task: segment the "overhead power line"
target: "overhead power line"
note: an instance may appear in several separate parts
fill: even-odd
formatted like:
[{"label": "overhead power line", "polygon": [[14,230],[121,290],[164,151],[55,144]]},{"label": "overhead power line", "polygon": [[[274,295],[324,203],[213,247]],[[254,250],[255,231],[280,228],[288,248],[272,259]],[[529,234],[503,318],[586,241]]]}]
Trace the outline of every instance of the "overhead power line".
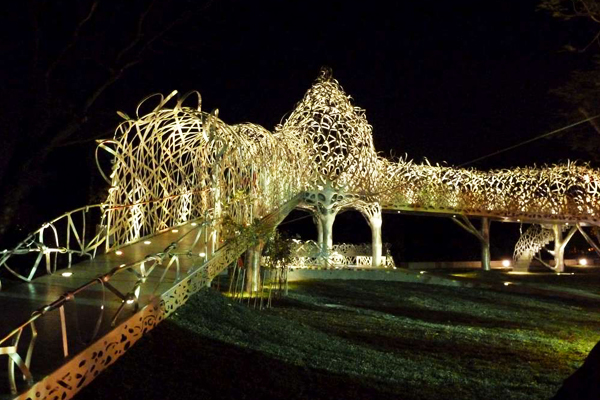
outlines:
[{"label": "overhead power line", "polygon": [[503,149],[494,152],[489,154],[458,165],[458,167],[462,167],[482,160],[505,152],[541,139],[569,129],[581,124],[594,120],[600,117],[600,113],[599,115],[593,116],[561,128],[555,130],[538,136],[519,143]]}]

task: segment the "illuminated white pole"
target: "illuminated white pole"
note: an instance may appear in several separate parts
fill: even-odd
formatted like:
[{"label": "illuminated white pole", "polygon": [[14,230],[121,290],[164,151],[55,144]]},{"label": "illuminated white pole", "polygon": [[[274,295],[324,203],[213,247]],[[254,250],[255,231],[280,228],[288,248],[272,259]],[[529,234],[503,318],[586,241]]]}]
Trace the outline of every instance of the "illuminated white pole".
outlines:
[{"label": "illuminated white pole", "polygon": [[554,257],[554,270],[557,272],[564,272],[565,267],[564,262],[564,254],[566,246],[577,229],[574,225],[564,238],[562,230],[563,229],[562,224],[553,224],[552,227],[554,235],[554,251],[552,252]]},{"label": "illuminated white pole", "polygon": [[323,226],[320,218],[315,214],[313,214],[313,221],[315,224],[317,228],[317,243],[319,247],[319,249],[322,249],[323,239]]},{"label": "illuminated white pole", "polygon": [[260,286],[260,263],[263,245],[261,242],[257,244],[252,246],[247,250],[246,259],[247,270],[246,277],[247,277],[246,284],[246,291],[250,294],[258,291]]},{"label": "illuminated white pole", "polygon": [[372,267],[378,267],[381,265],[382,249],[382,233],[381,235],[382,219],[381,211],[379,208],[376,213],[370,216],[368,220],[371,229],[372,237]]},{"label": "illuminated white pole", "polygon": [[333,246],[333,224],[338,211],[339,210],[331,208],[332,209],[324,209],[325,213],[319,213],[320,222],[322,227],[322,235],[323,237],[321,245],[321,252],[324,257],[328,257]]},{"label": "illuminated white pole", "polygon": [[480,239],[481,247],[481,254],[482,270],[485,271],[491,271],[490,239],[490,222],[487,217],[483,217],[481,224],[481,235]]}]

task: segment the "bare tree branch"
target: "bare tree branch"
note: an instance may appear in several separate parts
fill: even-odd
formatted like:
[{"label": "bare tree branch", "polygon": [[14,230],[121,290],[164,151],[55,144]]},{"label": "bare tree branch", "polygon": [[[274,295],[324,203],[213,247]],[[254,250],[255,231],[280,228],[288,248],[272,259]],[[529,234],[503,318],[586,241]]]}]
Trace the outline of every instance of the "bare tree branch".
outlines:
[{"label": "bare tree branch", "polygon": [[39,14],[41,8],[44,3],[33,0],[29,1],[30,15],[33,33],[33,47],[31,65],[31,71],[34,71],[37,67],[39,60],[40,39]]},{"label": "bare tree branch", "polygon": [[94,0],[87,15],[81,20],[79,22],[73,33],[69,42],[62,50],[53,62],[49,66],[45,74],[45,83],[47,87],[51,75],[55,69],[65,56],[76,44],[79,38],[79,34],[84,25],[92,18],[97,8],[98,4],[98,0]]},{"label": "bare tree branch", "polygon": [[66,147],[94,142],[99,139],[104,139],[108,136],[115,133],[115,129],[113,128],[109,129],[107,129],[96,135],[79,140],[75,140],[68,142],[60,143],[62,144],[58,145],[56,146],[62,148]]},{"label": "bare tree branch", "polygon": [[[587,0],[580,0],[578,1],[582,4],[585,9],[585,11],[584,15],[587,14],[587,16],[597,23],[600,23],[600,21],[597,17],[596,12],[592,10],[589,4],[587,4]],[[575,7],[575,1],[574,3],[574,9]]]},{"label": "bare tree branch", "polygon": [[597,120],[591,118],[590,114],[587,111],[587,110],[582,107],[579,107],[578,110],[584,115],[586,119],[589,119],[589,121],[592,126],[597,132],[599,135],[600,133],[600,127],[598,124]]},{"label": "bare tree branch", "polygon": [[598,31],[598,32],[594,37],[583,49],[579,50],[580,52],[584,52],[588,50],[594,43],[598,43],[596,44],[600,45],[600,31]]},{"label": "bare tree branch", "polygon": [[142,12],[138,21],[137,26],[136,35],[132,41],[119,52],[116,58],[116,62],[119,63],[123,57],[141,41],[144,35],[144,31],[143,29],[145,20],[148,15],[155,4],[156,4],[157,0],[153,0],[146,9]]}]

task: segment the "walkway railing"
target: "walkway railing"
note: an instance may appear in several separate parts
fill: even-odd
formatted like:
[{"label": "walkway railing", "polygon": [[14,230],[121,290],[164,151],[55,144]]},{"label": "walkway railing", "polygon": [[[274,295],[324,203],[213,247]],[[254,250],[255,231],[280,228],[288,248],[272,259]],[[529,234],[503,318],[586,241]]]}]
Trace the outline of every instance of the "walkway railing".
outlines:
[{"label": "walkway railing", "polygon": [[[328,268],[365,267],[372,267],[372,248],[370,244],[337,244],[333,246],[328,256],[322,255],[318,244],[313,241],[300,242],[296,240],[292,250],[293,256],[290,265],[293,268],[319,268],[323,267]],[[395,268],[395,264],[389,250],[390,245],[386,243],[384,249],[386,255],[381,257],[381,267],[388,268]]]},{"label": "walkway railing", "polygon": [[[66,359],[71,353],[68,338],[72,336],[73,332],[67,332],[67,316],[65,312],[65,305],[75,301],[77,297],[85,291],[97,286],[101,288],[101,298],[98,317],[90,341],[96,338],[109,307],[108,293],[112,293],[120,304],[110,319],[110,326],[114,327],[119,316],[129,306],[138,312],[140,296],[143,288],[154,285],[148,292],[152,297],[173,265],[176,270],[176,281],[180,276],[180,256],[193,257],[199,260],[205,258],[189,252],[176,252],[182,240],[191,234],[195,233],[193,244],[188,248],[193,249],[199,242],[204,228],[209,223],[205,222],[196,226],[160,252],[149,255],[143,259],[132,263],[122,264],[113,268],[107,273],[97,277],[72,291],[65,293],[53,302],[35,311],[29,319],[21,324],[0,340],[0,355],[8,355],[12,361],[9,365],[8,375],[11,392],[16,394],[15,364],[29,385],[33,383],[30,368],[34,349],[38,334],[35,322],[58,310],[60,321],[63,354]],[[131,287],[124,291],[116,288],[111,282],[114,277],[127,271],[135,275],[137,280],[133,281]],[[19,343],[22,335],[26,330],[30,330],[31,336],[26,347],[26,355],[24,359],[19,353]],[[157,282],[148,280],[162,271],[156,269],[160,266],[164,267]]]},{"label": "walkway railing", "polygon": [[[4,268],[17,278],[27,282],[31,281],[39,267],[43,263],[48,274],[54,273],[59,265],[59,255],[65,255],[67,268],[71,268],[73,261],[73,256],[82,256],[93,258],[97,250],[106,240],[109,234],[99,223],[103,214],[103,207],[100,203],[72,210],[44,224],[38,229],[30,234],[13,249],[3,250],[0,254],[0,268]],[[14,268],[9,266],[9,260],[16,256],[23,256],[36,257],[32,261],[32,265],[27,274],[23,275]]]},{"label": "walkway railing", "polygon": [[[146,332],[152,329],[161,321],[186,302],[189,297],[203,287],[240,256],[250,245],[244,237],[238,236],[227,242],[213,254],[204,255],[193,251],[198,244],[204,247],[203,234],[213,221],[204,221],[191,229],[162,251],[147,256],[140,260],[118,266],[73,290],[65,293],[55,301],[36,310],[31,317],[19,325],[0,340],[0,355],[8,355],[8,376],[11,393],[16,394],[19,390],[15,365],[29,388],[24,395],[70,398],[102,370],[112,363]],[[35,383],[31,369],[35,346],[41,335],[54,333],[39,329],[42,319],[57,315],[60,320],[60,344],[65,364],[42,381]],[[101,297],[97,319],[85,348],[74,351],[71,338],[76,332],[68,331],[65,306],[75,301],[83,291],[100,287]],[[264,217],[256,228],[257,235],[264,235],[273,230],[300,201],[300,195],[291,200]],[[134,274],[136,278],[126,290],[120,290],[113,285],[114,278],[126,271]],[[171,268],[176,268],[176,276],[173,286],[162,294],[155,293]],[[192,257],[194,265],[180,280],[180,259]],[[110,326],[103,337],[98,338],[112,301],[113,309],[118,305],[110,317]],[[135,314],[117,325],[120,316],[128,307],[132,307]],[[195,235],[192,243],[182,248],[182,241],[190,235]],[[31,334],[25,346],[19,346],[25,332]],[[142,292],[146,295],[146,304],[140,304]],[[159,277],[158,282],[150,277]],[[119,280],[119,285],[123,285],[123,280]],[[112,300],[107,299],[112,294]]]}]

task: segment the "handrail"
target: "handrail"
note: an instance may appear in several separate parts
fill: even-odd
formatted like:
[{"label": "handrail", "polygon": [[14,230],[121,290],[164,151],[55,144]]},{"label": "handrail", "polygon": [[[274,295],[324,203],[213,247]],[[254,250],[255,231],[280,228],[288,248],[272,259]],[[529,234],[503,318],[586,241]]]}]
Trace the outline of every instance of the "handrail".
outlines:
[{"label": "handrail", "polygon": [[[72,267],[72,255],[95,257],[98,248],[109,239],[115,228],[111,229],[104,225],[100,231],[86,243],[86,218],[91,209],[100,209],[101,213],[97,222],[101,223],[109,212],[167,200],[171,200],[179,197],[207,191],[207,188],[191,190],[182,193],[139,203],[120,205],[95,204],[77,208],[64,213],[48,222],[44,223],[13,248],[0,251],[0,268],[4,268],[17,278],[26,282],[31,282],[42,261],[45,261],[47,274],[51,274],[57,270],[57,254],[68,254],[67,268]],[[30,253],[39,253],[27,275],[23,275],[8,265],[8,261],[12,256],[32,254]],[[73,217],[79,212],[83,213],[81,231],[78,230]],[[44,234],[47,229],[51,229],[51,237],[47,240],[55,242],[51,244],[44,240]],[[60,236],[57,226],[63,220],[67,221]],[[64,245],[63,245],[59,239],[64,239]],[[0,290],[2,285],[0,279]],[[209,215],[211,210],[207,210]]]},{"label": "handrail", "polygon": [[[0,355],[7,355],[13,360],[9,364],[9,383],[13,394],[17,392],[14,370],[14,365],[18,366],[28,384],[32,385],[32,376],[29,369],[37,334],[35,323],[38,319],[53,311],[60,310],[61,328],[64,356],[68,358],[69,350],[66,329],[64,306],[74,300],[76,296],[85,290],[99,284],[106,288],[121,300],[121,304],[116,311],[111,321],[111,326],[115,325],[117,319],[127,304],[133,304],[136,310],[139,306],[138,302],[142,286],[158,265],[162,265],[169,256],[171,259],[152,293],[154,293],[165,277],[174,260],[183,255],[189,256],[190,252],[180,253],[174,253],[182,240],[196,230],[196,237],[191,247],[195,247],[201,238],[202,229],[209,225],[213,221],[204,221],[191,229],[170,244],[162,251],[149,255],[138,261],[122,264],[74,289],[64,293],[56,300],[34,311],[30,318],[20,324],[0,340]],[[125,271],[129,271],[137,275],[138,279],[127,293],[123,293],[110,284],[111,278]],[[18,353],[18,346],[22,333],[31,326],[32,334],[27,350],[26,360],[24,362]],[[95,337],[104,315],[106,298],[103,298],[101,306],[102,311],[96,324]],[[179,277],[179,264],[176,260],[177,268],[177,280]],[[148,262],[152,263],[148,269],[144,264]],[[140,272],[136,271],[136,267],[140,267]]]},{"label": "handrail", "polygon": [[[69,211],[45,223],[10,250],[6,249],[1,252],[0,261],[0,267],[3,267],[16,277],[29,283],[35,274],[42,260],[45,259],[47,273],[53,273],[57,267],[56,257],[52,261],[52,253],[68,254],[68,267],[72,266],[72,254],[93,258],[98,247],[105,241],[108,234],[105,229],[99,232],[86,243],[86,232],[87,228],[86,219],[91,209],[103,209],[103,204],[96,204],[82,207]],[[8,266],[8,260],[15,255],[22,255],[36,252],[39,253],[28,275],[24,276]],[[64,243],[60,242],[56,224],[66,219],[66,229]],[[80,232],[76,227],[73,219],[79,212],[83,221]],[[52,245],[50,243],[46,244],[44,234],[47,229],[51,230],[49,241],[55,241]],[[70,240],[73,235],[74,240]]]},{"label": "handrail", "polygon": [[[109,271],[87,282],[75,289],[64,293],[51,303],[39,308],[27,319],[0,340],[0,355],[9,355],[9,381],[12,394],[17,393],[17,387],[14,368],[17,365],[29,387],[34,383],[30,369],[33,351],[38,334],[36,327],[36,321],[54,311],[58,310],[60,315],[62,342],[64,358],[69,357],[70,352],[67,332],[65,306],[70,302],[74,301],[78,294],[96,285],[100,285],[112,293],[121,300],[121,304],[115,312],[111,320],[111,325],[115,326],[118,317],[128,304],[133,305],[136,311],[140,307],[139,298],[143,285],[148,283],[148,278],[159,265],[166,266],[158,282],[150,293],[154,294],[165,277],[168,270],[174,263],[177,270],[177,282],[184,282],[194,275],[199,273],[207,280],[212,279],[238,257],[250,244],[247,238],[239,235],[226,242],[201,265],[188,271],[187,275],[179,281],[179,257],[195,256],[191,252],[198,244],[210,226],[214,226],[215,219],[205,219],[159,252],[148,255],[140,260],[118,265]],[[256,227],[256,233],[261,236],[268,234],[300,201],[302,195],[297,195],[275,208],[268,214],[261,217],[260,223]],[[127,292],[120,291],[110,284],[111,279],[124,271],[129,271],[135,274],[137,278]],[[18,353],[19,341],[23,332],[29,327],[32,331],[24,361]],[[196,235],[188,251],[177,252],[182,240],[195,232]],[[106,299],[103,295],[101,306],[101,311],[95,326],[93,340],[98,333],[98,329],[105,316],[104,314]]]}]

